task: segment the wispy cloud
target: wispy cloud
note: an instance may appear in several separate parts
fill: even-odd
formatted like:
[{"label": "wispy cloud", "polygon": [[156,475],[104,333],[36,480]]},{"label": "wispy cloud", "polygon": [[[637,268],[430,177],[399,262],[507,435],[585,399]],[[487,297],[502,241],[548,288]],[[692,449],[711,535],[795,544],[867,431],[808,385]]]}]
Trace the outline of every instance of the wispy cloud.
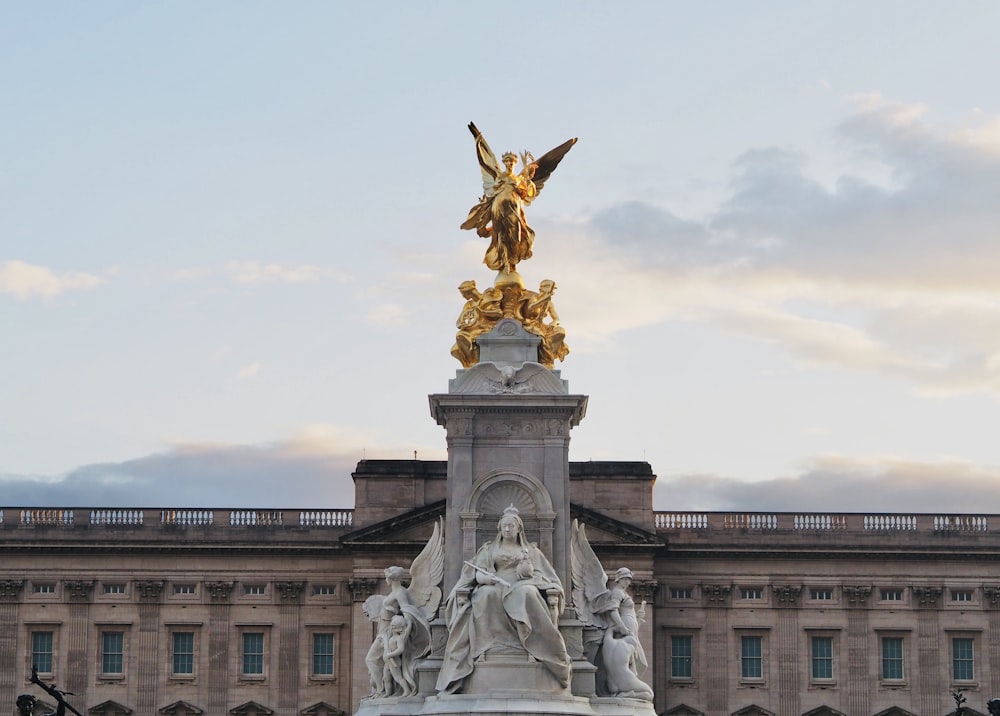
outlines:
[{"label": "wispy cloud", "polygon": [[[10,294],[20,301],[35,298],[50,299],[68,291],[93,289],[104,283],[105,279],[95,275],[81,272],[73,272],[58,274],[48,267],[28,263],[18,260],[0,261],[0,293]],[[118,273],[116,268],[112,273]]]},{"label": "wispy cloud", "polygon": [[262,367],[260,363],[255,361],[242,367],[236,372],[235,377],[238,380],[247,380],[256,377],[260,371],[261,367]]},{"label": "wispy cloud", "polygon": [[1000,481],[1000,467],[982,467],[963,461],[918,462],[889,457],[858,459],[835,456],[818,458],[794,476],[754,482],[741,481],[717,475],[695,474],[671,476],[657,480],[654,499],[657,510],[860,512],[976,513],[1000,514],[1000,496],[996,488]]},{"label": "wispy cloud", "polygon": [[797,360],[898,377],[922,392],[940,394],[983,391],[1000,395],[1000,249],[996,233],[1000,218],[1000,118],[977,112],[958,125],[932,125],[925,106],[893,102],[875,94],[850,99],[854,111],[839,125],[839,137],[858,162],[857,174],[843,174],[833,185],[810,176],[808,156],[786,147],[749,150],[735,162],[730,194],[704,218],[685,220],[662,207],[636,201],[618,205],[546,234],[558,245],[561,272],[598,277],[585,292],[568,284],[558,297],[564,319],[574,315],[572,339],[576,348],[609,341],[612,335],[665,320],[706,320],[726,330],[777,344]]},{"label": "wispy cloud", "polygon": [[194,507],[351,508],[355,501],[351,475],[366,446],[380,445],[379,456],[405,455],[410,452],[388,448],[386,439],[333,425],[310,425],[285,440],[267,444],[246,444],[178,442],[163,452],[119,462],[98,463],[82,466],[61,477],[0,475],[4,506],[63,507]]}]

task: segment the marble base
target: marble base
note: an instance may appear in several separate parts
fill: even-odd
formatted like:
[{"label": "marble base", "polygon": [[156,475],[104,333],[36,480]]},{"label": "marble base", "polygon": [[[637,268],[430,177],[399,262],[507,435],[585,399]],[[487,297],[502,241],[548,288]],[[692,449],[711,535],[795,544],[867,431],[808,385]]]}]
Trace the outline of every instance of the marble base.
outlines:
[{"label": "marble base", "polygon": [[652,703],[637,699],[606,697],[596,697],[590,698],[565,695],[543,695],[520,692],[503,693],[499,691],[489,694],[471,694],[401,697],[363,700],[355,716],[455,716],[461,714],[475,714],[479,716],[505,716],[512,713],[521,716],[656,716]]}]

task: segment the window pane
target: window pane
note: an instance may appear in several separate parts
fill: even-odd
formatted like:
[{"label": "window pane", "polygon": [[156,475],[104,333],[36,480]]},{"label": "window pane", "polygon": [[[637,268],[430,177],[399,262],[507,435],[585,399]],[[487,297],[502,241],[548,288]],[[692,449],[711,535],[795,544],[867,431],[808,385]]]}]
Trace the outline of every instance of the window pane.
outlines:
[{"label": "window pane", "polygon": [[833,679],[833,641],[832,637],[812,637],[812,679]]},{"label": "window pane", "polygon": [[173,674],[194,674],[194,636],[193,632],[173,632]]},{"label": "window pane", "polygon": [[243,633],[243,674],[248,675],[263,675],[264,633]]},{"label": "window pane", "polygon": [[952,640],[953,654],[953,679],[957,681],[970,681],[974,679],[973,656],[973,640],[970,638],[955,638]]},{"label": "window pane", "polygon": [[312,673],[315,675],[332,676],[334,672],[334,641],[333,634],[327,633],[315,633],[313,640],[313,666]]},{"label": "window pane", "polygon": [[882,639],[882,678],[888,680],[903,680],[903,639],[894,637],[886,637]]},{"label": "window pane", "polygon": [[36,631],[31,633],[32,663],[39,673],[44,673],[49,674],[53,672],[52,660],[53,642],[53,632],[49,631]]},{"label": "window pane", "polygon": [[762,678],[762,638],[758,636],[743,636],[741,639],[741,678],[754,679]]},{"label": "window pane", "polygon": [[671,677],[676,678],[691,678],[692,674],[692,636],[671,636]]},{"label": "window pane", "polygon": [[123,673],[123,652],[124,632],[102,632],[102,673],[107,674],[119,674]]}]

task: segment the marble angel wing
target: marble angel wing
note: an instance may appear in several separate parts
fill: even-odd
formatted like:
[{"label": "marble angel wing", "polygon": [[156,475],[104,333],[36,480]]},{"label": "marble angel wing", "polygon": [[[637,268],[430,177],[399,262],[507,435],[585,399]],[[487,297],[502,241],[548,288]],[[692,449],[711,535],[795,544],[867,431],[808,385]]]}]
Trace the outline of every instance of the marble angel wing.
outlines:
[{"label": "marble angel wing", "polygon": [[468,128],[475,138],[477,155],[482,174],[483,182],[484,194],[488,194],[492,192],[494,182],[502,170],[500,165],[481,132],[477,128],[474,123],[470,122]]},{"label": "marble angel wing", "polygon": [[[526,162],[521,174],[534,183],[535,190],[532,199],[540,193],[545,183],[563,158],[578,140],[576,138],[572,138],[529,163]],[[528,160],[530,154],[523,157]]]},{"label": "marble angel wing", "polygon": [[413,561],[410,568],[411,581],[407,590],[412,604],[420,609],[428,620],[432,620],[436,614],[442,595],[440,584],[443,578],[444,560],[443,518],[439,518],[435,524],[430,538],[421,552]]},{"label": "marble angel wing", "polygon": [[571,566],[573,590],[573,600],[579,620],[591,626],[606,627],[605,619],[600,615],[603,605],[611,594],[606,585],[608,577],[587,538],[584,525],[574,518],[571,530]]}]

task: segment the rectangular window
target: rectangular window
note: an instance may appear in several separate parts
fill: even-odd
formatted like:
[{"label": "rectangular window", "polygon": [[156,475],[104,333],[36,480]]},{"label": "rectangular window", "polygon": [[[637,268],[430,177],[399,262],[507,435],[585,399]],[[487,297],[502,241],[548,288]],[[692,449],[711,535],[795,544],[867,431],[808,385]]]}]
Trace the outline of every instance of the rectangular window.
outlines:
[{"label": "rectangular window", "polygon": [[33,593],[40,594],[55,594],[55,583],[33,583]]},{"label": "rectangular window", "polygon": [[246,595],[265,595],[265,585],[261,584],[249,584],[243,586],[243,593]]},{"label": "rectangular window", "polygon": [[334,672],[334,635],[331,633],[313,633],[313,640],[312,674],[315,676],[333,676]]},{"label": "rectangular window", "polygon": [[758,636],[741,636],[741,678],[746,679],[763,679],[763,674],[762,637]]},{"label": "rectangular window", "polygon": [[670,593],[670,599],[692,599],[692,590],[689,588],[671,588]]},{"label": "rectangular window", "polygon": [[313,594],[317,596],[332,596],[336,594],[334,585],[315,585],[313,589]]},{"label": "rectangular window", "polygon": [[973,602],[973,590],[951,590],[951,601],[956,602]]},{"label": "rectangular window", "polygon": [[833,680],[833,638],[826,636],[814,636],[811,640],[811,667],[812,679],[817,680]]},{"label": "rectangular window", "polygon": [[832,601],[832,590],[828,589],[810,589],[810,599],[818,601]]},{"label": "rectangular window", "polygon": [[902,601],[902,590],[900,589],[890,588],[892,589],[880,589],[880,599],[883,601]]},{"label": "rectangular window", "polygon": [[52,631],[33,631],[31,635],[32,664],[40,674],[53,674],[53,649],[54,635]]},{"label": "rectangular window", "polygon": [[252,676],[261,676],[264,672],[263,668],[264,646],[264,634],[260,632],[243,632],[242,671],[243,675]]},{"label": "rectangular window", "polygon": [[740,599],[745,600],[758,600],[762,599],[762,590],[758,587],[744,587],[740,589]]},{"label": "rectangular window", "polygon": [[196,594],[196,586],[193,584],[174,584],[173,587],[173,593],[176,595],[192,595]]},{"label": "rectangular window", "polygon": [[101,643],[102,647],[101,660],[101,674],[122,674],[124,662],[124,632],[120,631],[106,631],[101,633]]},{"label": "rectangular window", "polygon": [[123,583],[105,583],[103,586],[103,594],[126,594],[126,585]]},{"label": "rectangular window", "polygon": [[904,677],[904,657],[903,650],[904,640],[900,637],[883,637],[881,641],[882,645],[882,680],[902,681]]},{"label": "rectangular window", "polygon": [[974,675],[973,638],[952,638],[952,654],[953,676],[953,681],[974,681]]},{"label": "rectangular window", "polygon": [[194,632],[173,632],[172,637],[172,673],[176,675],[194,675]]},{"label": "rectangular window", "polygon": [[685,635],[675,635],[671,637],[671,677],[677,679],[688,679],[692,678],[692,637]]}]

